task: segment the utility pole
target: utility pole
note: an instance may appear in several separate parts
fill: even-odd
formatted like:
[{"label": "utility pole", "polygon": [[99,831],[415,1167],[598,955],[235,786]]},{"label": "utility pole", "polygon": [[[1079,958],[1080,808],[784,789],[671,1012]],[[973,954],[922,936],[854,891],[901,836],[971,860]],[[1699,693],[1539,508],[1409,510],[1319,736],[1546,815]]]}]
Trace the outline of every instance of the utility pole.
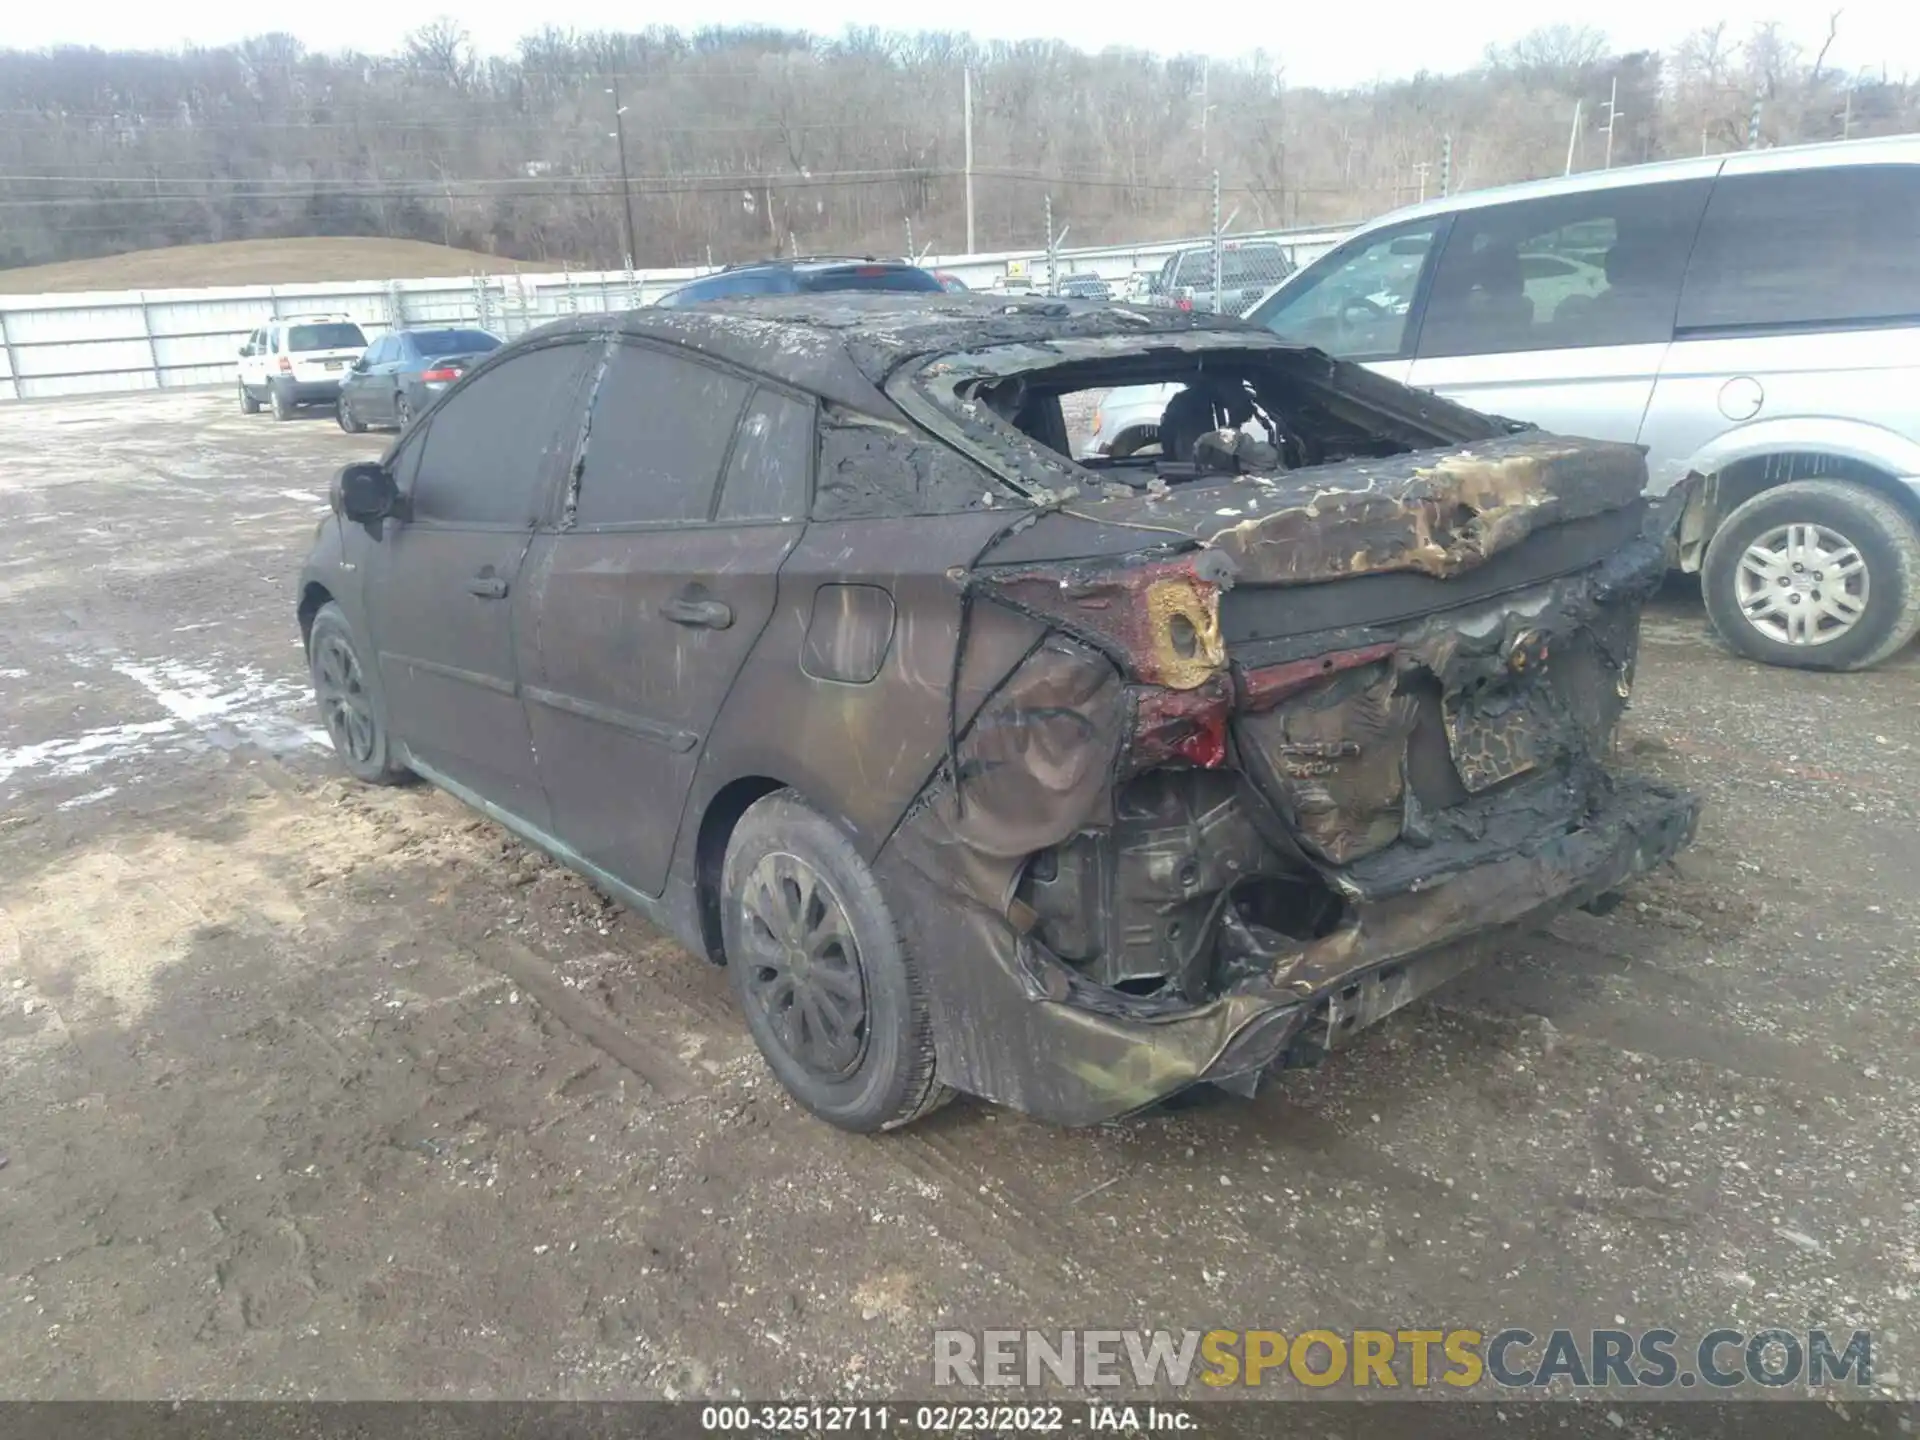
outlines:
[{"label": "utility pole", "polygon": [[1448,132],[1443,139],[1440,181],[1440,193],[1443,198],[1450,195],[1453,147],[1452,135]]},{"label": "utility pole", "polygon": [[904,220],[906,245],[906,258],[909,263],[915,263],[915,253],[911,220],[911,216],[905,216]]},{"label": "utility pole", "polygon": [[1618,80],[1616,75],[1612,81],[1608,106],[1608,120],[1605,128],[1606,144],[1604,168],[1610,170],[1614,144],[1614,136],[1619,113],[1617,105]]},{"label": "utility pole", "polygon": [[620,170],[626,244],[626,264],[630,269],[636,262],[637,250],[627,158],[624,143],[624,116],[626,109],[619,99],[618,73],[609,76],[612,82],[606,91],[612,98],[616,128],[611,137],[616,139]]},{"label": "utility pole", "polygon": [[1760,148],[1762,101],[1760,97],[1756,97],[1751,108],[1748,135],[1748,150]]},{"label": "utility pole", "polygon": [[1208,158],[1209,153],[1208,136],[1208,125],[1210,112],[1213,107],[1209,104],[1210,82],[1210,59],[1204,59],[1202,74],[1201,115],[1201,147],[1203,164]]},{"label": "utility pole", "polygon": [[1055,245],[1051,196],[1049,192],[1044,198],[1045,212],[1046,251],[1048,271],[1048,294],[1057,294],[1057,279],[1055,257]]},{"label": "utility pole", "polygon": [[973,113],[971,71],[969,67],[963,73],[963,107],[966,250],[969,255],[976,253],[974,182]]},{"label": "utility pole", "polygon": [[1843,116],[1842,139],[1850,141],[1852,100],[1853,96],[1851,83],[1849,85],[1845,98],[1845,105]]},{"label": "utility pole", "polygon": [[1419,161],[1414,163],[1412,167],[1418,186],[1418,201],[1423,202],[1426,197],[1427,179],[1431,167],[1428,161]]},{"label": "utility pole", "polygon": [[1582,102],[1577,98],[1570,129],[1564,174],[1571,175],[1576,147],[1580,133],[1580,127],[1582,112]]}]

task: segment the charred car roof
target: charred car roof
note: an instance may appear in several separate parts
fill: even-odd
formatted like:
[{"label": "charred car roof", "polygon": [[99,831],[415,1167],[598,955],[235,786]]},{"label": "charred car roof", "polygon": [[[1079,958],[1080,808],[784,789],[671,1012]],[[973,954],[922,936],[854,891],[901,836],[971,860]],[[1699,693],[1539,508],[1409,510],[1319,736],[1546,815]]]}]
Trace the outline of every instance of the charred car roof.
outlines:
[{"label": "charred car roof", "polygon": [[981,294],[831,292],[710,302],[698,309],[641,308],[612,317],[580,316],[541,328],[535,337],[582,331],[631,335],[678,345],[867,413],[896,418],[900,411],[879,387],[904,363],[929,356],[974,352],[1005,346],[1039,346],[1070,338],[1133,337],[1148,345],[1156,337],[1179,337],[1224,330],[1251,347],[1300,350],[1268,331],[1227,316],[1050,297],[1006,298]]}]

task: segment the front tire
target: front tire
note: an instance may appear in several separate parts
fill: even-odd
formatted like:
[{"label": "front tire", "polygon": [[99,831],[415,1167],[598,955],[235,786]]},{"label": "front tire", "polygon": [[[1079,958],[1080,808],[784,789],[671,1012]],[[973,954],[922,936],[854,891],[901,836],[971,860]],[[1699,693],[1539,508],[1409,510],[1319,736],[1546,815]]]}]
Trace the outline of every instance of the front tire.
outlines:
[{"label": "front tire", "polygon": [[296,407],[290,392],[281,386],[271,386],[270,391],[271,412],[275,421],[287,421],[293,417]]},{"label": "front tire", "polygon": [[366,425],[352,414],[349,399],[342,395],[336,402],[336,419],[339,426],[343,431],[352,434],[365,433]]},{"label": "front tire", "polygon": [[238,391],[239,406],[242,413],[246,415],[255,415],[259,413],[261,408],[259,400],[249,391],[244,382],[239,382]]},{"label": "front tire", "polygon": [[1734,510],[1715,532],[1706,553],[1701,577],[1706,606],[1716,630],[1731,648],[1752,659],[1783,667],[1846,671],[1870,667],[1894,654],[1920,633],[1920,533],[1894,501],[1863,485],[1843,480],[1817,479],[1786,484],[1762,492]]},{"label": "front tire", "polygon": [[938,1082],[925,988],[917,962],[905,946],[874,876],[840,829],[788,789],[762,798],[745,813],[732,833],[723,870],[723,937],[728,968],[751,1033],[776,1078],[802,1107],[840,1129],[864,1134],[906,1124],[936,1108],[951,1093]]},{"label": "front tire", "polygon": [[391,785],[404,782],[411,773],[393,761],[382,697],[362,663],[352,631],[337,603],[329,601],[316,613],[308,639],[310,670],[323,722],[337,755],[355,777],[370,784]]}]

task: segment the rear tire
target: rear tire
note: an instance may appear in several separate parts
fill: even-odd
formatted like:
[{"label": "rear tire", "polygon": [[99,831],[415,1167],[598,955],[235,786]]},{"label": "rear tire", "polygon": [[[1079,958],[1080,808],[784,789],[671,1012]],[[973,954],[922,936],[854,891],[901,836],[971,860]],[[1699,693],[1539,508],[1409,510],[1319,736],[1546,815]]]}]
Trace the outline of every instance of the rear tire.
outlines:
[{"label": "rear tire", "polygon": [[905,945],[872,872],[838,827],[787,789],[758,800],[740,819],[729,842],[722,878],[722,926],[728,969],[751,1033],[776,1078],[800,1105],[837,1128],[865,1134],[906,1124],[937,1108],[952,1093],[937,1080],[932,1032],[921,970]]},{"label": "rear tire", "polygon": [[242,413],[246,415],[257,415],[261,409],[261,405],[258,399],[249,391],[244,382],[239,382],[238,389],[239,406]]},{"label": "rear tire", "polygon": [[290,393],[282,387],[274,386],[270,389],[271,412],[275,421],[287,421],[293,417],[296,407]]},{"label": "rear tire", "polygon": [[1730,647],[1748,658],[1783,667],[1844,671],[1868,668],[1893,655],[1920,633],[1920,532],[1892,499],[1851,480],[1816,479],[1781,485],[1760,493],[1733,511],[1717,529],[1707,549],[1701,576],[1705,603],[1715,629]]},{"label": "rear tire", "polygon": [[411,779],[411,772],[394,761],[384,708],[376,676],[366,668],[351,629],[338,604],[329,600],[315,615],[308,638],[310,670],[323,723],[339,759],[356,778],[374,785],[396,785]]}]

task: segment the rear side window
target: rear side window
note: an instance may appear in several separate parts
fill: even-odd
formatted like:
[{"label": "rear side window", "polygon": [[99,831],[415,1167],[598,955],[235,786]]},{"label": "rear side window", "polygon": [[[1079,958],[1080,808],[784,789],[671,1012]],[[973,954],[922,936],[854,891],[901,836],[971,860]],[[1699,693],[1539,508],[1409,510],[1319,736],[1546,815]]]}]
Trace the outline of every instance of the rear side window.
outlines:
[{"label": "rear side window", "polygon": [[321,324],[298,324],[290,327],[287,348],[290,352],[297,352],[352,348],[363,348],[367,343],[364,334],[357,325],[350,323],[325,323]]},{"label": "rear side window", "polygon": [[1671,339],[1681,283],[1710,183],[1703,180],[1608,189],[1467,210],[1456,215],[1436,269],[1417,346],[1420,358],[1662,342]]},{"label": "rear side window", "polygon": [[1885,165],[1727,176],[1716,184],[1689,267],[1677,322],[1683,330],[1842,324],[1920,317],[1920,166]]},{"label": "rear side window", "polygon": [[479,525],[532,526],[541,508],[542,481],[549,475],[563,447],[571,447],[575,389],[588,346],[575,344],[532,349],[501,363],[448,397],[433,414],[411,493],[416,518]]},{"label": "rear side window", "polygon": [[725,520],[796,518],[805,515],[814,436],[813,406],[763,388],[756,393],[742,416],[724,478],[716,518]]},{"label": "rear side window", "polygon": [[706,520],[736,421],[751,388],[750,383],[708,366],[639,346],[618,345],[593,399],[574,515],[576,525]]}]

